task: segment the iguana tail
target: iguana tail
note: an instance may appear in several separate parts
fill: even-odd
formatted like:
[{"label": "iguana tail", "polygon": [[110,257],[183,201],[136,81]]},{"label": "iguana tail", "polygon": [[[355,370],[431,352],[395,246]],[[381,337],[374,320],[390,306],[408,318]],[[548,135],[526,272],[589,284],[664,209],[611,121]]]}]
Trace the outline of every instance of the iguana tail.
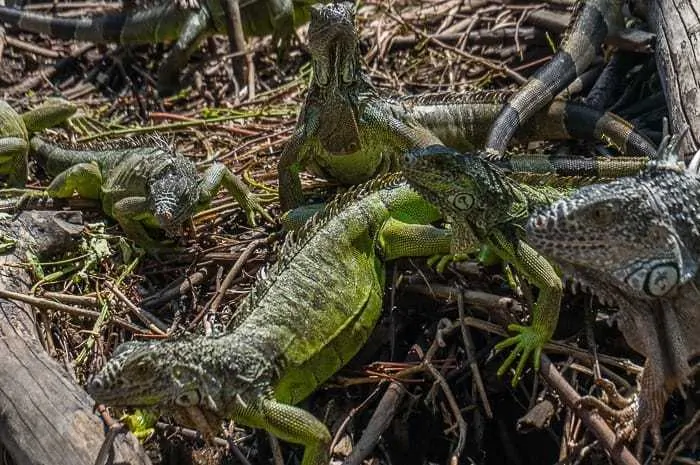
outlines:
[{"label": "iguana tail", "polygon": [[[55,176],[67,169],[75,165],[83,163],[95,163],[104,169],[108,169],[115,165],[126,156],[133,152],[134,148],[112,148],[106,143],[103,147],[98,144],[90,145],[86,144],[68,148],[59,146],[49,142],[37,136],[30,138],[30,145],[31,151],[39,157],[41,165],[49,176]],[[145,148],[144,150],[148,150],[151,148]]]},{"label": "iguana tail", "polygon": [[184,24],[192,12],[185,9],[178,8],[173,1],[166,1],[151,8],[78,19],[55,17],[28,12],[0,5],[0,21],[26,31],[47,35],[51,37],[67,40],[78,40],[97,43],[110,43],[133,44],[162,42],[176,39]]},{"label": "iguana tail", "polygon": [[564,89],[588,68],[595,58],[604,40],[610,33],[619,29],[623,26],[620,0],[579,0],[573,15],[572,24],[559,49],[550,61],[531,76],[527,82],[506,104],[491,127],[486,144],[486,150],[490,155],[497,156],[503,155],[511,138],[520,126]]},{"label": "iguana tail", "polygon": [[633,157],[646,157],[652,159],[656,157],[656,149],[653,143],[635,128],[633,124],[613,113],[598,110],[585,105],[556,99],[540,116],[531,119],[520,128],[517,135],[519,140],[556,139],[556,140],[575,139],[601,142],[616,149],[619,153]]}]

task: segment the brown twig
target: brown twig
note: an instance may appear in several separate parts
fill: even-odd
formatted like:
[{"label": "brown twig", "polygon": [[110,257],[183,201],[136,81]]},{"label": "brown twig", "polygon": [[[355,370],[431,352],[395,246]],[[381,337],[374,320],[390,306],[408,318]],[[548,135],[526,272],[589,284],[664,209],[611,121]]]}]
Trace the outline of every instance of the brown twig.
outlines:
[{"label": "brown twig", "polygon": [[[22,294],[0,289],[0,297],[3,298],[25,302],[38,308],[60,312],[75,316],[86,317],[94,320],[100,317],[100,312],[89,310],[68,305],[29,295]],[[132,324],[120,318],[113,317],[111,321],[115,324],[133,333],[140,334],[148,334],[149,331]]]}]

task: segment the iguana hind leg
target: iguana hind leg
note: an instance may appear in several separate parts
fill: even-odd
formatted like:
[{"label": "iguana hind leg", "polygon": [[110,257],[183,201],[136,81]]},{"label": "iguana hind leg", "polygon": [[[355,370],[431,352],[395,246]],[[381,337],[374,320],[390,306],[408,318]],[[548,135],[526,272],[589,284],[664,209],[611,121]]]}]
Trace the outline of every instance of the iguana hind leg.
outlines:
[{"label": "iguana hind leg", "polygon": [[249,226],[255,226],[255,212],[260,213],[266,221],[274,223],[274,220],[261,205],[242,180],[231,172],[225,165],[219,163],[215,163],[206,170],[199,184],[199,194],[200,204],[207,204],[216,194],[221,186],[225,187],[230,194],[245,211]]},{"label": "iguana hind leg", "polygon": [[185,23],[181,31],[178,39],[172,47],[167,56],[159,68],[158,73],[158,93],[162,96],[172,95],[179,88],[179,76],[181,71],[187,64],[190,57],[207,33],[208,29],[212,27],[209,13],[206,8],[201,8],[190,16]]},{"label": "iguana hind leg", "polygon": [[61,198],[66,198],[71,197],[75,191],[82,197],[90,199],[99,199],[101,190],[102,180],[102,174],[96,163],[80,163],[70,167],[57,175],[45,190],[50,197]]},{"label": "iguana hind leg", "polygon": [[27,156],[29,147],[27,141],[21,138],[15,137],[2,137],[0,140],[0,174],[8,174],[8,185],[12,187],[21,187],[25,185],[27,174]]},{"label": "iguana hind leg", "polygon": [[77,111],[77,107],[72,103],[66,100],[59,98],[49,98],[40,105],[33,109],[23,113],[21,116],[29,133],[39,132],[47,128],[53,127],[64,122]]},{"label": "iguana hind leg", "polygon": [[528,359],[532,354],[535,369],[539,369],[541,352],[544,344],[550,340],[557,325],[559,310],[563,292],[563,287],[560,277],[555,269],[547,259],[536,251],[524,241],[519,239],[513,241],[500,231],[491,233],[489,244],[502,259],[513,264],[517,270],[539,289],[539,294],[532,310],[532,322],[531,326],[515,325],[510,325],[508,329],[519,333],[499,343],[494,348],[501,350],[511,346],[515,346],[498,371],[498,375],[503,375],[516,358],[520,357],[512,382],[514,386],[518,381]]},{"label": "iguana hind leg", "polygon": [[378,241],[383,251],[383,259],[392,260],[400,257],[445,255],[449,254],[452,237],[451,231],[434,227],[429,225],[415,224],[409,224],[390,217],[383,225],[380,232]]}]

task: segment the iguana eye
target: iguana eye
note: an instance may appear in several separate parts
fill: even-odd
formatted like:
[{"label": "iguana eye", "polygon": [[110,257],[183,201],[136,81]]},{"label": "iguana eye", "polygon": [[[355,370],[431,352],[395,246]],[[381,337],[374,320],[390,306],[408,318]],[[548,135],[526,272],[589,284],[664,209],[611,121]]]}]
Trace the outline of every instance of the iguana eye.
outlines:
[{"label": "iguana eye", "polygon": [[591,220],[595,221],[599,225],[604,226],[610,224],[612,220],[612,212],[610,208],[606,205],[596,205],[590,212],[590,216]]},{"label": "iguana eye", "polygon": [[678,284],[680,276],[678,268],[674,264],[670,264],[666,264],[658,265],[653,268],[648,275],[645,284],[644,289],[647,294],[654,297],[659,297],[665,295],[674,287]]},{"label": "iguana eye", "polygon": [[194,390],[192,391],[188,391],[179,395],[175,400],[176,404],[183,407],[189,407],[194,406],[199,404],[200,400],[200,396],[198,391]]},{"label": "iguana eye", "polygon": [[453,207],[458,211],[469,211],[473,206],[474,202],[474,198],[471,194],[465,193],[454,194],[450,200]]}]

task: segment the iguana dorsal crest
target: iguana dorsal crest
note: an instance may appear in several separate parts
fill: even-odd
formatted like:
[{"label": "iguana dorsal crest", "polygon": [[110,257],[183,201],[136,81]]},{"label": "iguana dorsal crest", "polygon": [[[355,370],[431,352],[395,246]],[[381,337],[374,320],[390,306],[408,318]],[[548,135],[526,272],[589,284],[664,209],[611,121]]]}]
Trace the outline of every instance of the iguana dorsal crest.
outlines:
[{"label": "iguana dorsal crest", "polygon": [[278,253],[279,260],[270,266],[261,268],[259,272],[254,286],[246,299],[238,309],[234,321],[230,326],[234,326],[243,319],[248,311],[254,308],[277,278],[279,274],[283,272],[294,258],[297,253],[305,247],[316,232],[337,216],[339,212],[353,202],[361,199],[382,189],[388,189],[401,184],[406,181],[401,173],[392,173],[363,184],[354,186],[344,193],[338,195],[326,205],[324,209],[313,216],[298,230],[288,234]]}]

